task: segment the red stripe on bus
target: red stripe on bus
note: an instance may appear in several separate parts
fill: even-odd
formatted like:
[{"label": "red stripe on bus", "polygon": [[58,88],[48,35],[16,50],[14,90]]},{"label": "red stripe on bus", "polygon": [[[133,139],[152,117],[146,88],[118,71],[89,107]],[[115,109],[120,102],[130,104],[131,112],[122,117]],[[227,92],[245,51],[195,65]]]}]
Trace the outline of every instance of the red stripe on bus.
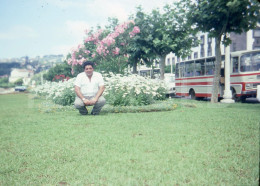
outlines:
[{"label": "red stripe on bus", "polygon": [[237,85],[235,84],[242,85],[242,91],[246,91],[245,87],[247,83],[248,84],[260,84],[260,81],[256,81],[258,82],[233,82],[229,84],[233,85]]},{"label": "red stripe on bus", "polygon": [[[214,76],[213,74],[212,76],[208,76],[196,77],[190,77],[180,78],[176,78],[176,80],[183,80],[198,79],[202,79],[213,78]],[[244,76],[259,75],[260,75],[260,71],[259,73],[252,73],[248,74],[250,73],[244,74],[236,74],[230,75],[231,77]]]},{"label": "red stripe on bus", "polygon": [[[208,93],[195,93],[195,96],[198,97],[211,97],[211,94],[210,93],[206,94]],[[219,93],[218,96],[220,96]]]},{"label": "red stripe on bus", "polygon": [[187,93],[176,93],[177,96],[189,96],[189,94]]},{"label": "red stripe on bus", "polygon": [[211,85],[214,83],[210,82],[186,82],[188,83],[184,82],[186,83],[176,83],[176,86],[184,86],[197,85]]},{"label": "red stripe on bus", "polygon": [[260,81],[255,81],[257,82],[231,82],[231,84],[259,84],[260,82]]},{"label": "red stripe on bus", "polygon": [[178,78],[175,80],[184,80],[197,79],[202,79],[213,78],[214,76],[213,75],[211,76],[195,77],[185,78]]},{"label": "red stripe on bus", "polygon": [[[211,97],[211,93],[195,93],[195,96],[198,97]],[[177,96],[184,96],[188,97],[189,95],[189,93],[176,93]],[[218,97],[220,97],[220,94],[218,94]]]},{"label": "red stripe on bus", "polygon": [[[195,96],[198,97],[211,97],[212,94],[210,93],[195,93]],[[218,94],[218,97],[220,97],[220,94]]]},{"label": "red stripe on bus", "polygon": [[259,73],[254,73],[246,74],[242,74],[230,75],[232,77],[247,76],[256,75],[260,75],[260,71]]}]

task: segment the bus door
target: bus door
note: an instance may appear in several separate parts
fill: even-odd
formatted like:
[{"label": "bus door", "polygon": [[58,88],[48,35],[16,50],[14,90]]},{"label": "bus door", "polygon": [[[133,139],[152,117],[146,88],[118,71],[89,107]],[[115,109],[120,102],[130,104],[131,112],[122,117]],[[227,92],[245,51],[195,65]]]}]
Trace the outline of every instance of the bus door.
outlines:
[{"label": "bus door", "polygon": [[212,93],[213,83],[214,74],[215,68],[215,57],[211,57],[213,58],[207,58],[205,64],[205,74],[206,78],[205,79],[205,83],[208,85],[204,88],[206,88],[206,95],[207,93],[208,97],[210,97]]},{"label": "bus door", "polygon": [[185,63],[183,62],[184,63],[180,63],[179,72],[180,72],[179,77],[180,75],[180,83],[181,87],[180,85],[180,91],[183,97],[184,94],[185,96],[186,91],[186,87],[185,83],[186,83],[184,79],[185,75]]},{"label": "bus door", "polygon": [[176,66],[176,70],[175,74],[176,80],[175,79],[176,87],[176,94],[179,96],[184,96],[183,93],[184,95],[183,82],[184,84],[183,79],[185,71],[185,67],[183,62],[181,63],[177,63]]}]

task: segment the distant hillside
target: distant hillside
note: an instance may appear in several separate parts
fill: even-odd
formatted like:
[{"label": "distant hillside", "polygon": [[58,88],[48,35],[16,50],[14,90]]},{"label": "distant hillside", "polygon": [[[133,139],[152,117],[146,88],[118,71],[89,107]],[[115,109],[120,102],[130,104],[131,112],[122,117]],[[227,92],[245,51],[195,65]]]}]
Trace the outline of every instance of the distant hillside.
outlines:
[{"label": "distant hillside", "polygon": [[11,69],[14,68],[21,68],[33,70],[36,73],[38,73],[44,70],[46,70],[56,65],[56,64],[63,63],[64,59],[64,56],[62,55],[46,55],[42,57],[38,56],[33,58],[30,58],[27,56],[19,58],[0,59],[0,76],[6,75],[10,75]]},{"label": "distant hillside", "polygon": [[11,69],[14,68],[20,68],[21,66],[21,64],[17,62],[11,62],[13,63],[7,62],[9,63],[0,63],[0,76],[6,75],[10,75]]}]

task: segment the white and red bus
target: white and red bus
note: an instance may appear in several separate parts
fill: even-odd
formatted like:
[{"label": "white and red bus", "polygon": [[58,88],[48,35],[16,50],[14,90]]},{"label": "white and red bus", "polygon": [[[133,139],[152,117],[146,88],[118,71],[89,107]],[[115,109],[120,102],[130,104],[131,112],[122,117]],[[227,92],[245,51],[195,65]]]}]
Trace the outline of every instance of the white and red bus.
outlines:
[{"label": "white and red bus", "polygon": [[[176,70],[175,74],[176,80],[176,95],[179,96],[191,97],[191,99],[198,99],[207,97],[211,97],[212,90],[213,84],[215,61],[215,57],[209,57],[179,62],[176,65]],[[230,77],[230,83],[233,99],[238,100],[244,101],[248,97],[256,97],[257,91],[257,85],[260,85],[260,50],[254,50],[250,51],[243,51],[231,52]],[[219,98],[223,97],[224,91],[224,83],[223,78],[219,84]],[[222,64],[221,75],[224,79],[224,56],[222,56]]]}]

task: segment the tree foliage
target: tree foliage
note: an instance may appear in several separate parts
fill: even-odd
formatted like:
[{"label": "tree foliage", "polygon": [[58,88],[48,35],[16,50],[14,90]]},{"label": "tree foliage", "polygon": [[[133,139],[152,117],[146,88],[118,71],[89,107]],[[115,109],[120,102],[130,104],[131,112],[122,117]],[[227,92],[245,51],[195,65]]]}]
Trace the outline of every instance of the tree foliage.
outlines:
[{"label": "tree foliage", "polygon": [[54,76],[61,75],[65,75],[67,77],[74,77],[71,73],[71,66],[69,65],[65,62],[61,64],[58,64],[54,67],[50,69],[49,70],[46,74],[43,75],[44,79],[46,79],[48,81],[54,81],[52,80],[56,77]]},{"label": "tree foliage", "polygon": [[212,93],[211,102],[217,102],[218,100],[219,84],[221,64],[221,53],[220,49],[221,41],[226,45],[229,45],[231,41],[228,37],[226,37],[228,33],[234,32],[239,34],[247,31],[256,27],[257,21],[259,21],[259,15],[260,7],[259,3],[255,0],[196,0],[192,3],[187,0],[185,2],[186,6],[190,8],[188,16],[190,21],[195,25],[198,30],[205,32],[209,32],[209,37],[214,37],[216,42],[215,51],[216,54],[215,71],[213,83],[213,89]]},{"label": "tree foliage", "polygon": [[73,69],[77,68],[82,65],[84,61],[90,60],[95,62],[97,69],[107,72],[123,73],[128,64],[129,53],[128,55],[127,50],[131,41],[140,31],[139,29],[132,20],[125,22],[121,24],[118,24],[118,20],[112,18],[109,25],[104,29],[99,29],[96,31],[91,30],[86,32],[87,37],[85,39],[83,44],[79,44],[77,48],[74,48],[68,56],[67,59],[69,65],[72,65]]},{"label": "tree foliage", "polygon": [[104,30],[100,29],[96,31],[91,30],[87,32],[87,37],[84,42],[84,44],[81,44],[69,54],[67,60],[69,64],[73,66],[74,71],[86,60],[96,61],[97,69],[108,72],[122,73],[128,65],[132,66],[135,73],[136,71],[137,63],[144,63],[147,65],[152,65],[153,61],[160,59],[161,76],[162,80],[164,78],[165,58],[168,53],[173,52],[178,56],[187,56],[194,41],[193,32],[187,20],[185,10],[180,8],[176,3],[174,6],[166,5],[162,14],[159,9],[155,9],[149,14],[144,13],[141,7],[138,7],[135,15],[130,17],[134,19],[132,21],[128,21],[122,24],[118,24],[118,20],[114,18],[109,18],[110,25],[106,26]]},{"label": "tree foliage", "polygon": [[9,78],[7,77],[1,77],[0,80],[0,87],[3,88],[8,88],[16,86],[12,83],[9,83]]},{"label": "tree foliage", "polygon": [[23,80],[24,79],[21,78],[17,79],[14,83],[14,85],[19,86],[23,85]]},{"label": "tree foliage", "polygon": [[129,19],[133,19],[135,23],[140,29],[140,33],[133,38],[129,44],[127,51],[129,54],[129,63],[132,68],[133,66],[133,73],[137,73],[137,65],[138,63],[143,65],[145,64],[148,66],[152,65],[154,59],[156,59],[156,55],[152,50],[152,37],[150,36],[150,32],[149,28],[150,24],[149,17],[143,10],[141,6],[140,6],[136,8],[136,12],[135,15],[131,15]]},{"label": "tree foliage", "polygon": [[[165,61],[166,55],[172,52],[179,56],[186,56],[188,55],[193,44],[195,40],[194,33],[187,19],[185,9],[181,8],[178,4],[168,5],[168,4],[164,6],[163,12],[158,9],[154,9],[149,15],[145,15],[145,24],[142,24],[141,34],[143,34],[145,39],[142,42],[145,47],[146,51],[146,59],[149,59],[149,57],[156,58],[160,58],[160,69],[161,79],[164,79],[165,65]],[[138,19],[139,14],[135,15]]]},{"label": "tree foliage", "polygon": [[226,37],[225,37],[227,33],[234,32],[240,34],[249,30],[255,28],[257,22],[260,19],[259,14],[260,7],[259,3],[255,0],[217,0],[219,1],[211,0],[196,0],[195,3],[191,4],[191,9],[189,18],[196,26],[198,30],[205,32],[209,32],[210,37],[215,37],[213,38],[224,36],[224,40],[228,45],[231,41]]}]

